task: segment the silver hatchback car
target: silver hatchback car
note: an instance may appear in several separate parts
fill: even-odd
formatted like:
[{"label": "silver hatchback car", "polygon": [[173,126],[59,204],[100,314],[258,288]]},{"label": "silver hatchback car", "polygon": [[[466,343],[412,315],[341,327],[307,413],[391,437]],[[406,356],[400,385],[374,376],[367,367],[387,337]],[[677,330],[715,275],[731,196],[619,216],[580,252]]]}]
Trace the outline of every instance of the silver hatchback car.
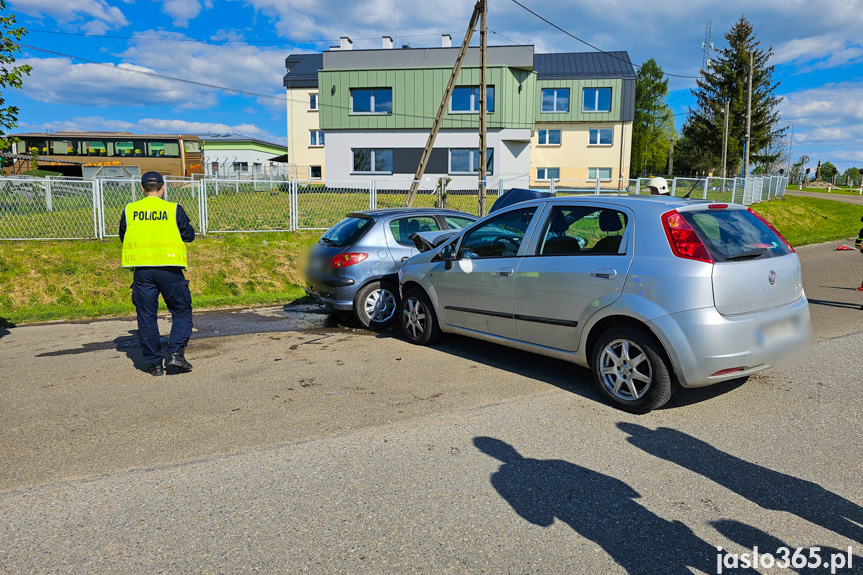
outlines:
[{"label": "silver hatchback car", "polygon": [[401,292],[400,325],[408,341],[428,345],[446,331],[562,359],[590,368],[600,392],[615,406],[631,412],[646,412],[667,403],[675,386],[696,387],[748,376],[807,350],[811,336],[808,303],[803,291],[800,263],[795,251],[773,227],[746,206],[654,196],[544,198],[520,203],[483,218],[441,246],[412,257],[399,270]]},{"label": "silver hatchback car", "polygon": [[316,244],[312,247],[306,272],[306,292],[320,302],[334,310],[353,310],[356,319],[364,326],[373,329],[383,328],[394,322],[399,302],[397,271],[402,262],[419,252],[409,237],[416,232],[432,232],[463,228],[477,220],[477,216],[454,210],[431,208],[393,208],[363,211],[352,213],[324,233]]}]

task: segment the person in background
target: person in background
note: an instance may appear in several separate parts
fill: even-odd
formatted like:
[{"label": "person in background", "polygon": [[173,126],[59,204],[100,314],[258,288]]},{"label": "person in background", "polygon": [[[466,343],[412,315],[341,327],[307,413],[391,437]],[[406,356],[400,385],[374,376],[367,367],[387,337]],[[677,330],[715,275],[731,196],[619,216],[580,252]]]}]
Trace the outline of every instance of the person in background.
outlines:
[{"label": "person in background", "polygon": [[651,195],[669,195],[669,189],[667,181],[662,177],[655,177],[648,182],[647,187]]},{"label": "person in background", "polygon": [[[191,294],[183,272],[187,265],[186,242],[193,242],[196,233],[181,205],[163,200],[166,187],[161,173],[150,171],[140,178],[145,198],[126,205],[119,224],[119,236],[122,242],[122,266],[135,270],[132,286],[132,301],[136,308],[139,340],[145,358],[149,364],[148,372],[154,376],[164,375],[166,369],[189,370],[193,367],[185,358],[185,350],[192,331],[192,315]],[[158,300],[160,293],[173,317],[164,366],[157,320]]]}]

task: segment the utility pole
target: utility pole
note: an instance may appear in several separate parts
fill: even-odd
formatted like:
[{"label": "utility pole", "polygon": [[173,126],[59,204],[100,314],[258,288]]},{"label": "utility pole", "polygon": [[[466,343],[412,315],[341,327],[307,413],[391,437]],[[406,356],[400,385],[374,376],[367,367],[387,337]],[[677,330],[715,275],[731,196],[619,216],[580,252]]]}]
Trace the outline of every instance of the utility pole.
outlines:
[{"label": "utility pole", "polygon": [[423,152],[405,203],[406,207],[412,206],[422,177],[426,167],[437,135],[440,129],[444,115],[456,81],[461,70],[473,32],[481,12],[484,17],[485,7],[485,0],[479,0],[475,5],[466,34],[455,63],[430,132],[429,137]]},{"label": "utility pole", "polygon": [[486,0],[480,0],[479,4],[482,4],[480,23],[480,66],[479,111],[479,158],[478,181],[478,214],[481,218],[486,213],[486,188],[485,181],[487,165],[486,118],[486,92],[487,88],[486,67],[487,39],[487,5]]},{"label": "utility pole", "polygon": [[670,141],[670,147],[668,157],[668,173],[669,177],[673,177],[673,157],[674,141],[672,138]]},{"label": "utility pole", "polygon": [[750,51],[748,81],[747,104],[746,126],[745,143],[744,174],[745,178],[749,171],[749,162],[751,143],[750,133],[751,125],[751,112],[752,90],[753,62],[753,55]]},{"label": "utility pole", "polygon": [[727,159],[727,146],[729,122],[729,109],[730,101],[726,99],[724,107],[724,126],[722,150],[721,175],[722,179],[726,177]]}]

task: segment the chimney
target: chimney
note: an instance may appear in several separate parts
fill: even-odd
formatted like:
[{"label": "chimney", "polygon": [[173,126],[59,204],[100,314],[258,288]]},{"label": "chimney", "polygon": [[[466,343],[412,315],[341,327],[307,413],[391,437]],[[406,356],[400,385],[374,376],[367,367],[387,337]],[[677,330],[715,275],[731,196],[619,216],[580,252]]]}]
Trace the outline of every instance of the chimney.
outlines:
[{"label": "chimney", "polygon": [[385,49],[392,49],[393,47],[393,41],[392,37],[388,36],[383,36],[382,39],[382,48]]},{"label": "chimney", "polygon": [[339,46],[334,46],[330,47],[330,51],[348,50],[352,50],[352,40],[348,37],[344,36],[340,37],[340,41]]},{"label": "chimney", "polygon": [[448,48],[452,46],[452,38],[450,34],[443,34],[441,39],[442,41],[441,47]]}]

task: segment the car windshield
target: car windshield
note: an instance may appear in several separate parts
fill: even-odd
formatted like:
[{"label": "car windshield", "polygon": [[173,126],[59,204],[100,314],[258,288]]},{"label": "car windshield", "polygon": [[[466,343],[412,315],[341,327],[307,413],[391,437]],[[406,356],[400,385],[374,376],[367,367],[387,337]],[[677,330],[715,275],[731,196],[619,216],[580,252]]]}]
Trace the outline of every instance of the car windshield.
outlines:
[{"label": "car windshield", "polygon": [[334,247],[346,247],[355,243],[374,225],[374,221],[370,218],[357,216],[352,216],[343,220],[325,232],[320,239],[320,243]]},{"label": "car windshield", "polygon": [[792,252],[784,241],[759,218],[747,210],[737,209],[712,209],[704,211],[680,211],[681,215],[693,228],[702,240],[716,262],[738,261],[750,259],[779,257]]}]

